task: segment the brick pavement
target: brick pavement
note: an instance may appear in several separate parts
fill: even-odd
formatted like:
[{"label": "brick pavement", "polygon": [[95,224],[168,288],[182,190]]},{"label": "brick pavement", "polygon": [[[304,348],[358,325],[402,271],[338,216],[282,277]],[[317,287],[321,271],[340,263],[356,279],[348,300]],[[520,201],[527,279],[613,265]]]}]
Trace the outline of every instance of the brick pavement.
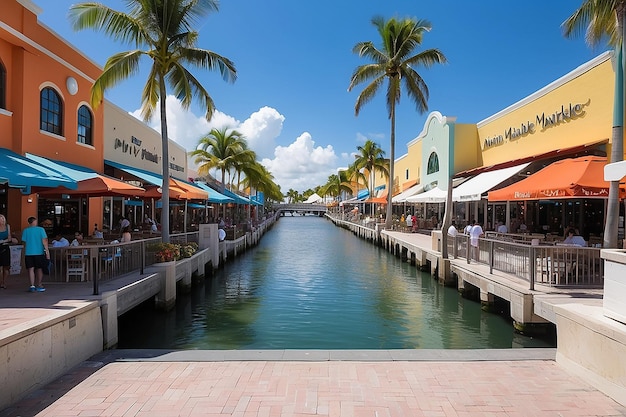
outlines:
[{"label": "brick pavement", "polygon": [[239,416],[243,417],[304,416],[426,416],[437,417],[504,416],[515,417],[544,416],[626,416],[626,409],[576,377],[568,374],[552,361],[434,362],[346,362],[336,361],[314,362],[258,361],[208,362],[140,362],[128,361],[108,364],[89,376],[37,415],[42,416],[134,416],[138,417],[183,416]]}]

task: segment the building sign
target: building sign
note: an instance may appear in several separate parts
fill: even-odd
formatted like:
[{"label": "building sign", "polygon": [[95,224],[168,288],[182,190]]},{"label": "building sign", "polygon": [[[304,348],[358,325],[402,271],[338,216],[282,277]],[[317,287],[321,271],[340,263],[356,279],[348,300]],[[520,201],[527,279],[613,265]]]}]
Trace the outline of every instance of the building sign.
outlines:
[{"label": "building sign", "polygon": [[159,159],[158,155],[149,151],[142,147],[142,141],[135,137],[136,136],[131,136],[131,141],[129,142],[124,139],[116,138],[114,142],[114,150],[131,156],[137,158],[151,162],[157,164]]},{"label": "building sign", "polygon": [[566,105],[562,105],[557,111],[538,113],[533,120],[527,120],[516,126],[512,126],[507,128],[500,134],[487,137],[483,142],[483,149],[501,145],[507,142],[515,141],[527,136],[533,134],[538,130],[542,132],[546,130],[574,120],[585,115],[585,109],[590,103],[590,99],[585,103],[570,103]]}]

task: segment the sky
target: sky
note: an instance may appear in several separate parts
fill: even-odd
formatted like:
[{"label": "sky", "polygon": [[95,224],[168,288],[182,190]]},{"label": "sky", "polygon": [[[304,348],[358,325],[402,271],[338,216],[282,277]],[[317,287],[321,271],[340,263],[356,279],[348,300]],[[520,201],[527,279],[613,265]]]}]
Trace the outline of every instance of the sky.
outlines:
[{"label": "sky", "polygon": [[[234,84],[225,83],[218,74],[191,69],[215,100],[217,111],[211,122],[206,122],[202,111],[196,104],[188,111],[183,110],[174,96],[167,99],[170,138],[192,151],[199,139],[213,127],[235,127],[246,136],[251,147],[272,173],[284,192],[291,188],[302,191],[325,183],[329,175],[352,163],[357,146],[370,138],[388,152],[390,127],[383,93],[363,107],[357,118],[354,113],[354,105],[360,89],[346,91],[354,68],[367,62],[351,52],[357,42],[370,40],[377,43],[377,32],[371,24],[372,17],[413,17],[430,21],[433,29],[424,36],[422,48],[438,48],[445,54],[448,64],[417,69],[430,89],[429,111],[438,111],[447,116],[456,116],[459,123],[476,123],[534,92],[606,50],[606,45],[590,48],[582,38],[565,39],[560,25],[582,2],[533,0],[518,1],[486,0],[477,1],[457,0],[322,0],[311,2],[296,0],[221,0],[219,10],[205,18],[199,28],[199,47],[214,51],[235,61],[238,79]],[[89,31],[73,32],[67,17],[69,7],[77,0],[33,0],[44,10],[38,18],[102,67],[111,54],[133,48],[112,41],[100,33]],[[397,111],[396,158],[407,152],[406,145],[421,132],[428,113],[419,114],[410,100],[404,95]],[[139,118],[140,97],[150,63],[145,60],[140,73],[107,92],[106,98]],[[123,0],[101,0],[113,9],[124,10]],[[158,128],[156,119],[147,123]]]}]

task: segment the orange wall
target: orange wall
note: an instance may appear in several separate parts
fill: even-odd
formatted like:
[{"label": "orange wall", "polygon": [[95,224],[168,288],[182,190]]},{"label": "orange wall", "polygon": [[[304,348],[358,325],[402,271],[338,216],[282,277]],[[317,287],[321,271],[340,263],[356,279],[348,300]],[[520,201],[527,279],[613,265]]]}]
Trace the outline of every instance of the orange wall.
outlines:
[{"label": "orange wall", "polygon": [[[49,158],[80,165],[102,172],[104,167],[103,148],[103,106],[95,110],[89,105],[91,85],[102,71],[98,66],[53,32],[37,21],[37,15],[14,0],[1,0],[0,21],[12,29],[0,29],[0,57],[7,71],[7,109],[12,115],[0,114],[0,146],[11,149],[19,154],[28,152]],[[61,97],[63,102],[63,136],[57,136],[40,132],[40,90],[46,86],[53,87]],[[37,195],[22,196],[19,190],[10,190],[8,220],[16,231],[25,227],[27,216],[36,215]],[[92,111],[93,119],[92,131],[93,147],[77,143],[77,114],[79,107],[85,103]],[[102,199],[90,199],[89,223],[101,223],[102,211]],[[78,83],[78,93],[72,97],[67,90],[66,81],[71,75]],[[32,204],[26,201],[32,197]]]}]

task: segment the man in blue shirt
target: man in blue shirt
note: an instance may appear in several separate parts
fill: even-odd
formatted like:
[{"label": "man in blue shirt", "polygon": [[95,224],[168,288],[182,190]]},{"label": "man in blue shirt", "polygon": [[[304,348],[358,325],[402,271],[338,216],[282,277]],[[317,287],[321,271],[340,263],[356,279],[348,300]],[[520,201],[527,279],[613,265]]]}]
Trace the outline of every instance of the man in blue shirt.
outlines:
[{"label": "man in blue shirt", "polygon": [[[30,282],[29,292],[42,292],[46,290],[42,287],[43,269],[49,261],[50,257],[48,246],[48,239],[45,230],[39,226],[36,217],[28,217],[29,227],[23,230],[22,235],[22,240],[25,247],[24,251],[25,257],[25,266],[28,271]],[[35,286],[35,273],[37,278],[37,286]]]}]

